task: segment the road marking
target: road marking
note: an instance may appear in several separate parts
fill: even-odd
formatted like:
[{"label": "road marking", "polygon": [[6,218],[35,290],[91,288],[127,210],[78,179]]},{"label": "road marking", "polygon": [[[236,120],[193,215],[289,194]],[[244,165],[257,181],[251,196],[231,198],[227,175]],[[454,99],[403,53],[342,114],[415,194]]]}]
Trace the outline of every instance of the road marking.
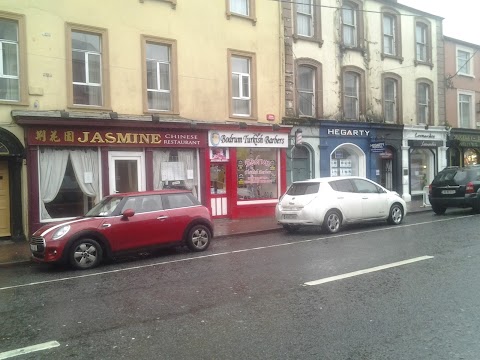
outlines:
[{"label": "road marking", "polygon": [[[275,248],[279,247],[303,244],[311,242],[320,241],[342,237],[353,236],[376,232],[386,231],[384,227],[362,231],[346,233],[341,233],[334,235],[304,240],[292,242],[245,249],[231,251],[213,254],[196,256],[193,257],[161,262],[118,269],[73,276],[62,278],[35,282],[4,287],[0,287],[0,291],[15,289],[39,285],[61,282],[65,281],[116,273],[141,269],[183,262],[196,260],[245,252]],[[394,231],[409,227],[419,226],[433,223],[451,221],[474,216],[475,215],[466,215],[466,216],[428,221],[419,223],[393,226],[387,229]]]},{"label": "road marking", "polygon": [[21,355],[23,355],[39,351],[48,350],[48,349],[60,346],[60,345],[61,344],[56,341],[52,341],[44,343],[35,345],[17,349],[5,352],[0,353],[0,360],[9,358]]},{"label": "road marking", "polygon": [[305,285],[313,286],[344,279],[369,273],[378,271],[390,268],[401,266],[425,260],[432,259],[434,256],[424,256],[397,262],[379,266],[367,269],[357,271],[343,274],[322,279],[308,282],[305,283]]}]

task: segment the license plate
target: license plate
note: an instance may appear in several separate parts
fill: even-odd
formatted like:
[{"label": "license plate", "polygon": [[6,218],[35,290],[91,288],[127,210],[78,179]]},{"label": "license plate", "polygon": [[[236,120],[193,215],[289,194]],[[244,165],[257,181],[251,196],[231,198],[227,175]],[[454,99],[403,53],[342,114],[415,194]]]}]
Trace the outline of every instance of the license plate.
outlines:
[{"label": "license plate", "polygon": [[456,191],[454,190],[442,190],[442,192],[440,193],[445,194],[455,194]]},{"label": "license plate", "polygon": [[31,251],[38,251],[38,246],[33,244],[30,245]]},{"label": "license plate", "polygon": [[284,214],[283,217],[285,219],[296,219],[297,217],[297,215],[295,214]]}]

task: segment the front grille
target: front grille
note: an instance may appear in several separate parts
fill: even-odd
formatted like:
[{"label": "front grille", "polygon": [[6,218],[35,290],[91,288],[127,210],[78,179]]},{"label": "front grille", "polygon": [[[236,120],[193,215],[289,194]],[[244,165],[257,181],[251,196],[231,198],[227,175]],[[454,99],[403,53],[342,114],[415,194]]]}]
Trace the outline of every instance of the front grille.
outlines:
[{"label": "front grille", "polygon": [[[43,237],[33,236],[30,241],[30,247],[33,254],[43,254],[45,250],[45,240]],[[36,250],[35,248],[36,246]]]}]

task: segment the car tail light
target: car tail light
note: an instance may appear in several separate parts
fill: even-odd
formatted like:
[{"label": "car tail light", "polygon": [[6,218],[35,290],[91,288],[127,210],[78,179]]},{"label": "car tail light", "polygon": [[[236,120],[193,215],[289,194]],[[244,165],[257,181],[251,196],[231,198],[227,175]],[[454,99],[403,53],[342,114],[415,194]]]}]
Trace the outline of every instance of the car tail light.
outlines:
[{"label": "car tail light", "polygon": [[432,193],[432,186],[430,183],[429,188],[429,195],[433,194]]},{"label": "car tail light", "polygon": [[468,182],[470,183],[467,183],[466,188],[466,193],[474,193],[474,186],[472,182]]}]

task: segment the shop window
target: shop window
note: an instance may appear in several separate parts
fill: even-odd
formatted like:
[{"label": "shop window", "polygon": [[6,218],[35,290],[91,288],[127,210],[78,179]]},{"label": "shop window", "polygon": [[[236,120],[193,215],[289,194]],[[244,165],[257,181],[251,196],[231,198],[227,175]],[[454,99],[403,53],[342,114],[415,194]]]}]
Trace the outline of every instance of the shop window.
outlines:
[{"label": "shop window", "polygon": [[365,176],[365,155],[361,149],[354,145],[344,145],[339,147],[332,152],[330,159],[330,176],[334,177],[339,176]]},{"label": "shop window", "polygon": [[99,164],[97,150],[65,150],[41,149],[39,156],[40,187],[41,207],[41,219],[44,220],[80,216],[86,213],[94,204],[100,200],[99,173]]},{"label": "shop window", "polygon": [[267,199],[278,199],[278,185],[277,181],[278,169],[277,157],[278,153],[276,149],[264,148],[257,149],[245,148],[237,148],[237,188],[238,200]]},{"label": "shop window", "polygon": [[226,194],[226,164],[211,164],[210,169],[210,186],[211,194],[217,195]]},{"label": "shop window", "polygon": [[478,164],[478,152],[473,149],[466,149],[464,153],[464,165],[474,165]]},{"label": "shop window", "polygon": [[198,197],[197,155],[196,150],[185,150],[165,149],[163,150],[157,150],[153,151],[154,189],[184,189],[191,190],[194,196]]},{"label": "shop window", "polygon": [[429,185],[431,183],[433,176],[432,177],[433,165],[433,154],[430,150],[426,149],[414,149],[411,154],[410,161],[411,167],[410,171],[411,177],[411,195],[417,195],[422,194],[424,187]]}]

